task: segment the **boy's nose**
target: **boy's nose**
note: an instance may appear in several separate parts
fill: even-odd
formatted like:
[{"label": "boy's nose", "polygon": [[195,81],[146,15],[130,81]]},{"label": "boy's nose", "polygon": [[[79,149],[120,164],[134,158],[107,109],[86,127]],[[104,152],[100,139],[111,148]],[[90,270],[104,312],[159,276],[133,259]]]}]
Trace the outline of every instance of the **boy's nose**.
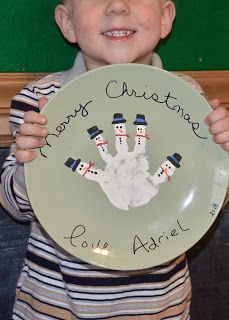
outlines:
[{"label": "boy's nose", "polygon": [[108,15],[115,14],[119,15],[122,14],[126,15],[129,14],[130,10],[130,8],[128,2],[130,0],[108,0],[107,7],[106,5],[105,13]]}]

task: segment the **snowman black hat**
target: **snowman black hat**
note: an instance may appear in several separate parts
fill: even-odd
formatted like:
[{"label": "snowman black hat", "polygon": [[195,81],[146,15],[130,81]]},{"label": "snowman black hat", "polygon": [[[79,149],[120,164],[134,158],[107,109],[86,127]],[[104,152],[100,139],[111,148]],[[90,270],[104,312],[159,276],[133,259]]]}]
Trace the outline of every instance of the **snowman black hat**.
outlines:
[{"label": "snowman black hat", "polygon": [[74,172],[80,163],[81,161],[81,159],[74,160],[73,158],[68,158],[68,159],[65,163],[66,166],[72,169],[73,173]]},{"label": "snowman black hat", "polygon": [[167,159],[177,168],[181,167],[180,166],[180,164],[179,164],[182,158],[182,156],[180,154],[176,153],[175,152],[172,156],[168,156]]},{"label": "snowman black hat", "polygon": [[141,114],[137,114],[136,117],[136,118],[133,124],[136,125],[141,125],[146,126],[147,124],[147,122],[145,120],[145,115]]},{"label": "snowman black hat", "polygon": [[126,123],[126,121],[123,117],[123,114],[121,113],[116,113],[113,115],[113,119],[112,124],[125,123]]},{"label": "snowman black hat", "polygon": [[90,139],[93,139],[97,137],[98,135],[103,133],[103,130],[99,130],[97,126],[94,126],[90,128],[86,131],[89,133],[90,137]]}]

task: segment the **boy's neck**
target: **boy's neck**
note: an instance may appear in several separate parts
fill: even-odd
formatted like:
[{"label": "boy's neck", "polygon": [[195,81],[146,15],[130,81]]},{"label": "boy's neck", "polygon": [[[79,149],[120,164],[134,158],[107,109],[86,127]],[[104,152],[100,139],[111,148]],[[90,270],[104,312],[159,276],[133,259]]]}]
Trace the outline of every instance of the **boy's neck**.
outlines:
[{"label": "boy's neck", "polygon": [[[79,51],[76,57],[74,64],[72,68],[66,71],[62,72],[60,81],[61,83],[61,87],[62,87],[70,81],[74,79],[75,77],[79,76],[84,73],[88,71],[87,70],[85,62],[83,55],[81,51]],[[157,53],[153,53],[151,59],[150,65],[151,65],[158,68],[163,68],[162,62],[158,54]]]}]

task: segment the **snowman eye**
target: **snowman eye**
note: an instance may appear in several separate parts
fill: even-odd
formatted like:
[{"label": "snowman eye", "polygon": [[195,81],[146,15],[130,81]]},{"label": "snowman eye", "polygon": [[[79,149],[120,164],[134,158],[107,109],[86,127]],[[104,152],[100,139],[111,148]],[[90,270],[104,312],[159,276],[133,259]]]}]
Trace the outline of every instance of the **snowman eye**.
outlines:
[{"label": "snowman eye", "polygon": [[120,126],[116,126],[116,129],[120,128],[118,127]]},{"label": "snowman eye", "polygon": [[83,164],[81,164],[81,168],[83,168]]}]

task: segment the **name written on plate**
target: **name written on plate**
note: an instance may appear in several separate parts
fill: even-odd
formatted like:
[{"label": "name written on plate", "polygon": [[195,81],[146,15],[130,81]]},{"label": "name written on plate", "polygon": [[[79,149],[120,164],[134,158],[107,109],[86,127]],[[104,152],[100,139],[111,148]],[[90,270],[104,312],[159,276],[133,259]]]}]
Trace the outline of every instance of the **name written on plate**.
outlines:
[{"label": "name written on plate", "polygon": [[172,240],[191,230],[187,227],[181,224],[181,223],[178,219],[176,222],[176,226],[168,232],[164,232],[158,236],[151,236],[146,239],[146,237],[145,236],[135,235],[133,241],[133,245],[132,250],[134,255],[141,252],[150,253],[155,251],[156,250],[160,250],[161,247],[165,245],[169,245]]},{"label": "name written on plate", "polygon": [[[175,226],[171,230],[167,232],[163,232],[158,236],[153,236],[155,235],[149,236],[146,240],[146,236],[141,236],[138,234],[133,237],[132,241],[132,247],[130,247],[130,254],[136,255],[141,252],[150,253],[154,252],[156,250],[160,250],[164,246],[168,246],[174,238],[180,237],[183,233],[183,235],[191,229],[181,224],[181,223],[178,219]],[[106,250],[110,251],[111,249],[110,243],[116,239],[112,239],[112,241],[105,241],[100,239],[92,240],[90,236],[87,232],[86,227],[81,224],[74,227],[71,232],[69,236],[65,236],[64,239],[68,240],[73,247],[77,248],[90,249],[88,250],[100,248],[102,250]],[[127,242],[129,242],[127,238]]]}]

